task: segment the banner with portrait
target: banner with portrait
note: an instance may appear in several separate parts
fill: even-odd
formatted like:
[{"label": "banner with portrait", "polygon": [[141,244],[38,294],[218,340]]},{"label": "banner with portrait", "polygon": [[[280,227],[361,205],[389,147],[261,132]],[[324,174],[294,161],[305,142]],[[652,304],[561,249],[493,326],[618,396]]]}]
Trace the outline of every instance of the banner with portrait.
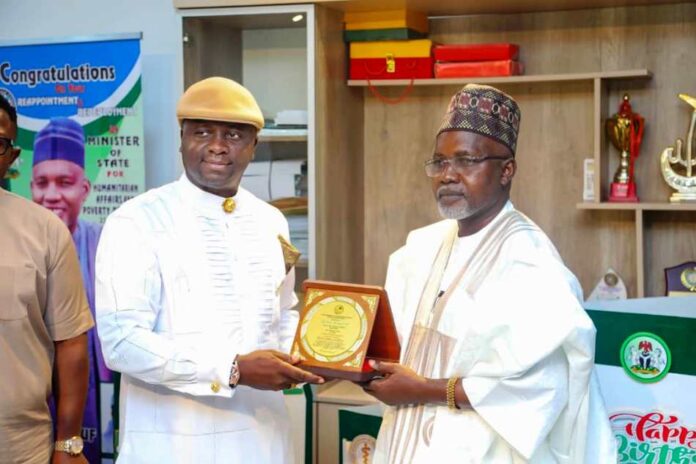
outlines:
[{"label": "banner with portrait", "polygon": [[[18,111],[18,133],[16,144],[21,150],[20,156],[2,181],[3,188],[33,200],[57,214],[71,231],[80,259],[81,269],[90,306],[94,313],[94,258],[103,222],[121,203],[145,191],[145,169],[143,130],[140,34],[125,34],[116,36],[24,42],[0,43],[0,92]],[[90,388],[83,426],[86,456],[89,462],[109,462],[113,457],[113,377],[104,364],[96,334],[93,329],[89,335],[90,363]]]}]

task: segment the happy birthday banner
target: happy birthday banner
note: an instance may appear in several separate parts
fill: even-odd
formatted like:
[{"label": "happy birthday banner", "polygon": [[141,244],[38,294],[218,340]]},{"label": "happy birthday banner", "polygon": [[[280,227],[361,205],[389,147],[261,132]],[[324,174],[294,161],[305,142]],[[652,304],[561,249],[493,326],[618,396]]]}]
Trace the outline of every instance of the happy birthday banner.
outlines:
[{"label": "happy birthday banner", "polygon": [[696,462],[696,388],[696,345],[692,342],[696,329],[696,297],[651,298],[587,302],[586,307],[597,329],[596,363],[600,385],[617,443],[619,464],[658,464]]}]

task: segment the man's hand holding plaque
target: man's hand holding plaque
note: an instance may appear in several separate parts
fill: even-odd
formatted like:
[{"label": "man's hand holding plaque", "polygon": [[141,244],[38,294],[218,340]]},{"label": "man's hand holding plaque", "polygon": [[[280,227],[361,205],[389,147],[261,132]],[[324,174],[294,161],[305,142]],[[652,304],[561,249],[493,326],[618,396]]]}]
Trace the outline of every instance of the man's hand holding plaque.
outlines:
[{"label": "man's hand holding plaque", "polygon": [[247,354],[238,356],[237,360],[240,377],[239,384],[262,390],[279,390],[292,388],[295,384],[305,383],[320,384],[325,381],[320,377],[294,366],[298,363],[299,358],[274,350],[258,350]]},{"label": "man's hand holding plaque", "polygon": [[399,362],[400,347],[387,295],[381,287],[308,280],[303,283],[305,299],[291,353],[301,359],[298,367],[328,378],[334,378],[365,382],[381,374],[369,365],[369,360]]}]

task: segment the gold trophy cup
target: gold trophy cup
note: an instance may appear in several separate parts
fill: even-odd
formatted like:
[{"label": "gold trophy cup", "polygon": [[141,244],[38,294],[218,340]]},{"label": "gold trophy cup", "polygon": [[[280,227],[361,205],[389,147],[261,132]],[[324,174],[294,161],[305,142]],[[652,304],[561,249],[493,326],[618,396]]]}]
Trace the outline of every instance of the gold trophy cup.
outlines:
[{"label": "gold trophy cup", "polygon": [[[696,98],[690,96],[685,94],[679,94],[679,98],[686,102],[694,108],[691,118],[687,139],[686,157],[682,154],[683,144],[682,139],[677,139],[676,144],[676,155],[674,147],[668,147],[662,152],[660,160],[661,170],[664,179],[667,184],[677,191],[670,196],[670,202],[676,203],[683,202],[692,202],[696,201],[696,178],[693,167],[696,166],[696,160],[693,153],[696,123]],[[674,170],[673,165],[677,168],[680,172]]]},{"label": "gold trophy cup", "polygon": [[620,153],[620,159],[619,166],[610,187],[609,202],[638,202],[634,173],[635,158],[638,156],[644,128],[644,119],[638,114],[633,112],[629,100],[629,95],[625,93],[618,112],[606,121],[606,134],[613,145]]}]

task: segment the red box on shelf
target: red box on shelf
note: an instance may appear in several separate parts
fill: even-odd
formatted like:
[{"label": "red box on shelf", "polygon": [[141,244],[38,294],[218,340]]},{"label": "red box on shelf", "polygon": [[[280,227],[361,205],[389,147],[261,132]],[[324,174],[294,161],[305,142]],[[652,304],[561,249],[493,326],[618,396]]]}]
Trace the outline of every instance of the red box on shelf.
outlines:
[{"label": "red box on shelf", "polygon": [[465,62],[453,63],[435,63],[435,78],[483,77],[508,76],[523,74],[524,70],[523,63],[510,60],[499,60],[497,61]]},{"label": "red box on shelf", "polygon": [[505,43],[495,43],[491,44],[448,44],[434,46],[433,52],[435,61],[450,62],[460,62],[504,60],[516,60],[519,55],[519,46],[515,44]]},{"label": "red box on shelf", "polygon": [[409,79],[424,79],[433,78],[433,61],[432,57],[398,57],[393,59],[391,65],[386,58],[354,58],[350,60],[349,78],[355,80]]}]

